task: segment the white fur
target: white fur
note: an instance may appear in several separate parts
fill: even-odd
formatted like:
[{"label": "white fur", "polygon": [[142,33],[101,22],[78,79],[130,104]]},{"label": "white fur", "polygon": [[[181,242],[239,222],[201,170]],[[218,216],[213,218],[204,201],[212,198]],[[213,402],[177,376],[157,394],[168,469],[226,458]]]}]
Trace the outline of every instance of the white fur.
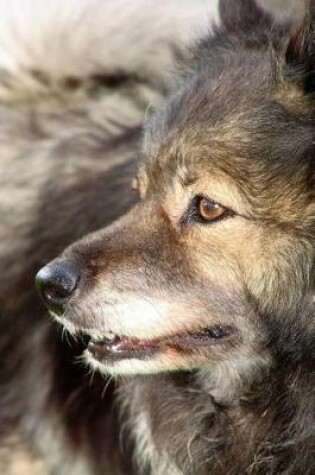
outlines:
[{"label": "white fur", "polygon": [[145,411],[142,411],[134,418],[132,432],[136,442],[136,459],[140,469],[144,471],[146,466],[152,466],[154,475],[183,475],[183,472],[180,470],[171,462],[167,453],[159,453],[156,449],[151,433],[150,422]]},{"label": "white fur", "polygon": [[154,0],[46,0],[0,0],[0,68],[15,74],[20,74],[28,70],[45,71],[53,78],[67,75],[81,77],[88,74],[114,70],[126,70],[130,73],[154,74],[155,81],[167,81],[166,71],[172,67],[173,57],[171,49],[163,47],[172,43],[180,48],[200,37],[209,29],[212,21],[218,17],[217,0],[166,0],[158,2]]},{"label": "white fur", "polygon": [[[94,137],[97,132],[95,125],[103,124],[101,133],[116,134],[110,119],[119,117],[119,122],[130,127],[141,123],[143,115],[143,104],[138,111],[133,103],[138,97],[122,97],[112,91],[107,97],[97,98],[92,106],[86,97],[75,97],[73,101],[77,111],[77,122],[70,127],[63,107],[59,101],[53,102],[54,96],[49,89],[41,108],[36,103],[43,87],[32,72],[44,73],[51,84],[67,76],[82,79],[89,75],[125,71],[129,74],[138,73],[161,85],[168,83],[174,60],[172,45],[182,49],[209,29],[212,19],[217,18],[217,0],[0,0],[0,98],[4,109],[4,100],[10,103],[2,112],[1,141],[1,177],[4,184],[1,202],[4,216],[9,217],[0,240],[0,258],[5,261],[5,255],[16,256],[16,264],[4,265],[6,269],[5,278],[12,287],[12,276],[18,276],[20,271],[19,253],[28,257],[30,230],[41,202],[37,200],[49,176],[50,158],[54,146],[66,138],[82,135],[81,131]],[[23,416],[20,422],[22,432],[43,460],[48,471],[60,475],[94,475],[97,470],[91,460],[88,449],[75,450],[69,445],[62,415],[53,409],[48,409],[51,393],[52,362],[47,352],[46,337],[37,328],[35,340],[27,334],[25,340],[28,370],[23,372],[23,379],[17,379],[23,401]],[[31,124],[34,116],[49,138],[44,140],[32,130]],[[103,170],[108,166],[104,160],[92,165]],[[42,240],[51,239],[49,230],[43,231]],[[21,157],[18,174],[14,160],[17,156]],[[15,208],[15,195],[19,197],[19,215]],[[150,88],[159,96],[160,89]],[[47,169],[44,174],[42,168],[45,161]],[[74,331],[73,325],[69,324],[69,330]],[[120,158],[115,156],[116,165]]]},{"label": "white fur", "polygon": [[131,397],[126,400],[125,396],[120,400],[121,408],[129,414],[130,408],[128,404],[135,405],[132,410],[133,415],[129,420],[127,416],[126,427],[128,431],[128,426],[136,443],[133,458],[140,473],[147,473],[147,468],[150,467],[151,469],[150,473],[154,473],[154,475],[183,475],[183,472],[174,464],[166,450],[157,449],[152,433],[150,415],[144,407],[139,406],[139,402],[142,401],[141,387],[135,385],[132,389]]},{"label": "white fur", "polygon": [[189,362],[189,358],[186,358],[179,354],[178,357],[161,352],[147,360],[143,360],[134,358],[130,359],[124,359],[113,362],[100,362],[96,360],[88,350],[85,350],[83,354],[83,360],[96,371],[100,372],[106,376],[110,375],[115,377],[117,376],[147,374],[155,374],[167,371],[171,372],[183,369],[186,370],[190,368],[192,369],[197,365],[193,362]]},{"label": "white fur", "polygon": [[[107,339],[106,333],[110,332],[116,335],[143,340],[161,339],[170,335],[183,334],[193,330],[201,329],[210,324],[208,319],[201,315],[197,303],[192,301],[188,302],[186,296],[179,296],[172,302],[160,295],[159,299],[155,297],[142,297],[126,293],[117,296],[115,292],[111,294],[110,289],[99,289],[95,288],[92,293],[83,300],[79,299],[77,306],[74,302],[65,315],[57,319],[71,334],[75,335],[80,331],[86,333],[94,340],[100,340]],[[84,354],[84,361],[94,369],[113,376],[139,374],[151,374],[161,372],[166,370],[171,371],[199,367],[206,363],[202,358],[182,354],[167,347],[148,359],[124,359],[115,361],[105,360],[101,362],[97,361],[87,349]],[[107,293],[110,302],[101,301]]]},{"label": "white fur", "polygon": [[[117,335],[141,339],[149,339],[160,338],[171,333],[184,331],[187,323],[185,316],[178,315],[176,322],[177,331],[175,331],[174,322],[171,322],[171,316],[174,312],[178,313],[178,307],[180,303],[179,297],[175,305],[162,297],[159,298],[151,296],[143,297],[135,294],[121,293],[120,295],[115,292],[101,288],[95,289],[86,298],[73,303],[64,316],[63,320],[69,321],[69,329],[71,332],[71,322],[81,322],[81,326],[93,337],[101,332],[111,332]],[[108,301],[104,301],[104,293],[106,298],[106,292],[108,297]],[[186,298],[183,304],[183,309],[186,302]]]}]

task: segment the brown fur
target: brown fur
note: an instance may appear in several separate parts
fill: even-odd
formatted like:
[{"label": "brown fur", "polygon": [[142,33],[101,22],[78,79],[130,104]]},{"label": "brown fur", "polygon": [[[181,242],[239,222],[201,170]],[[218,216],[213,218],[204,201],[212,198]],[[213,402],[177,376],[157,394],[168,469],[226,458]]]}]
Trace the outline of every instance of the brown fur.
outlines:
[{"label": "brown fur", "polygon": [[126,1],[96,0],[65,2],[54,0],[47,5],[40,1],[22,2],[14,0],[1,4],[0,39],[0,139],[1,147],[0,170],[0,318],[0,473],[4,475],[31,475],[40,474],[77,475],[131,473],[130,464],[124,450],[120,450],[116,409],[112,405],[113,384],[97,375],[93,377],[77,360],[83,349],[81,342],[66,344],[67,338],[47,317],[47,313],[39,301],[34,286],[36,272],[72,242],[93,230],[108,225],[137,201],[137,196],[130,186],[135,173],[142,124],[147,108],[156,106],[173,87],[175,59],[186,55],[186,43],[196,36],[195,27],[208,29],[205,11],[211,13],[204,0],[197,8],[191,0],[178,12],[176,0],[160,6],[153,2],[141,1],[135,6]]},{"label": "brown fur", "polygon": [[[113,225],[86,237],[70,246],[51,266],[70,261],[80,266],[81,282],[58,319],[74,334],[84,332],[92,336],[112,332],[130,339],[168,341],[159,354],[142,360],[138,358],[114,360],[86,353],[87,360],[94,368],[113,375],[139,374],[120,383],[119,397],[135,444],[136,465],[154,475],[197,474],[313,474],[315,469],[314,450],[314,293],[314,250],[315,216],[314,189],[314,67],[315,3],[310,1],[308,14],[297,34],[289,24],[274,25],[271,17],[249,0],[221,0],[222,28],[199,44],[180,86],[162,109],[147,120],[139,179],[141,202]],[[203,195],[231,210],[226,219],[206,225],[197,213],[195,199]],[[179,336],[220,328],[221,333],[208,339],[208,345],[200,345],[195,341],[183,346],[177,343]],[[169,344],[171,337],[178,345]]]},{"label": "brown fur", "polygon": [[[162,364],[190,366],[203,359],[206,368],[154,376],[140,376],[122,381],[116,404],[112,406],[114,383],[88,371],[76,360],[87,344],[55,331],[36,295],[33,283],[34,273],[71,243],[92,230],[108,225],[138,200],[129,185],[134,174],[142,120],[149,103],[156,104],[174,87],[168,71],[178,53],[183,61],[186,55],[177,40],[198,9],[195,1],[185,18],[186,6],[176,7],[176,23],[169,2],[161,18],[154,10],[155,23],[144,8],[151,2],[137,2],[138,9],[129,17],[122,8],[123,25],[109,13],[101,30],[102,43],[84,40],[91,15],[81,15],[69,32],[62,22],[54,24],[51,12],[44,27],[31,16],[30,36],[25,39],[17,32],[22,52],[9,43],[8,58],[22,60],[17,70],[0,69],[1,210],[0,243],[0,356],[0,472],[9,475],[56,473],[60,475],[131,474],[131,453],[136,466],[156,474],[312,474],[314,470],[314,398],[312,393],[314,360],[313,253],[314,232],[313,175],[309,177],[309,196],[305,178],[313,138],[312,101],[304,91],[308,61],[300,47],[303,35],[291,35],[294,59],[297,45],[299,63],[286,74],[278,44],[284,48],[289,40],[286,24],[275,37],[272,69],[269,56],[270,18],[261,22],[265,32],[258,30],[254,7],[235,31],[220,31],[199,45],[196,63],[204,56],[205,86],[195,92],[191,79],[198,78],[190,57],[182,67],[193,73],[158,118],[147,125],[145,156],[140,171],[141,196],[151,196],[114,227],[81,241],[67,252],[84,255],[93,279],[86,283],[89,302],[78,299],[72,316],[102,326],[101,298],[110,265],[118,294],[124,298],[136,287],[144,298],[158,287],[161,299],[171,294],[170,318],[150,330],[158,333],[168,324],[180,329],[219,320],[237,333],[181,361],[173,351]],[[235,231],[233,221],[208,229],[188,226],[179,241],[179,219],[192,194],[200,189],[237,208],[240,214],[255,213]],[[262,80],[271,70],[277,79],[272,98],[280,109],[254,109],[255,93],[265,107],[270,91]],[[207,83],[225,70],[210,107],[207,112]],[[206,130],[197,119],[204,110]],[[164,23],[169,16],[173,41]],[[226,11],[235,19],[236,11],[229,5]],[[163,147],[169,129],[174,137]],[[64,9],[56,2],[59,20]],[[1,12],[15,2],[4,2]],[[136,322],[140,315],[134,312],[131,319]],[[193,107],[197,97],[202,108]],[[119,406],[122,425],[117,424]],[[92,294],[99,283],[99,295]],[[148,316],[153,309],[145,306]]]}]

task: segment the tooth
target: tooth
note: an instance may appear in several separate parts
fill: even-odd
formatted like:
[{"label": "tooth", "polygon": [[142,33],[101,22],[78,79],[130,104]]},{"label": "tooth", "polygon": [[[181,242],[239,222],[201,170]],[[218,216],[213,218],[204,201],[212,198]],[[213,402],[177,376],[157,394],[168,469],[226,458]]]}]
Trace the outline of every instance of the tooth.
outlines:
[{"label": "tooth", "polygon": [[112,341],[116,338],[116,334],[113,333],[108,331],[109,332],[105,332],[96,330],[83,330],[84,333],[89,336],[95,341],[101,341],[105,339]]},{"label": "tooth", "polygon": [[97,331],[93,331],[92,335],[92,339],[93,338],[97,340],[100,340],[101,339],[103,335],[102,333]]},{"label": "tooth", "polygon": [[105,337],[105,338],[111,341],[115,339],[115,334],[111,332],[106,332],[103,334]]}]

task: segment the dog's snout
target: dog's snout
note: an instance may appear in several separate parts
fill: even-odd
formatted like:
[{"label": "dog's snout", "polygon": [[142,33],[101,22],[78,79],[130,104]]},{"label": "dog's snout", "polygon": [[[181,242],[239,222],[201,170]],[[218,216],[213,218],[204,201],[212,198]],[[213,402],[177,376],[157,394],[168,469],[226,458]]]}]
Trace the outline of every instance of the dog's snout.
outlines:
[{"label": "dog's snout", "polygon": [[41,297],[48,309],[53,311],[58,314],[62,314],[64,311],[64,306],[70,299],[77,287],[80,279],[80,272],[77,266],[72,262],[65,261],[47,265],[41,269],[36,276],[36,287]]}]

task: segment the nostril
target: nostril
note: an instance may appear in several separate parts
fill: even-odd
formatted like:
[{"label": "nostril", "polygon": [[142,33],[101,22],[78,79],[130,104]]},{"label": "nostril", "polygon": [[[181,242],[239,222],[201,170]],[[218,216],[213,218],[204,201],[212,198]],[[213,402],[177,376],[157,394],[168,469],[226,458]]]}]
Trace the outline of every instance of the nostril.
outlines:
[{"label": "nostril", "polygon": [[51,285],[46,285],[43,290],[43,295],[45,299],[45,300],[50,301],[57,304],[63,304],[67,302],[72,293],[72,292],[56,285],[55,286]]},{"label": "nostril", "polygon": [[50,264],[39,271],[36,277],[36,286],[39,293],[46,306],[58,314],[63,313],[63,307],[70,299],[77,287],[80,279],[80,274],[76,265],[71,262],[66,261],[54,264]]}]

